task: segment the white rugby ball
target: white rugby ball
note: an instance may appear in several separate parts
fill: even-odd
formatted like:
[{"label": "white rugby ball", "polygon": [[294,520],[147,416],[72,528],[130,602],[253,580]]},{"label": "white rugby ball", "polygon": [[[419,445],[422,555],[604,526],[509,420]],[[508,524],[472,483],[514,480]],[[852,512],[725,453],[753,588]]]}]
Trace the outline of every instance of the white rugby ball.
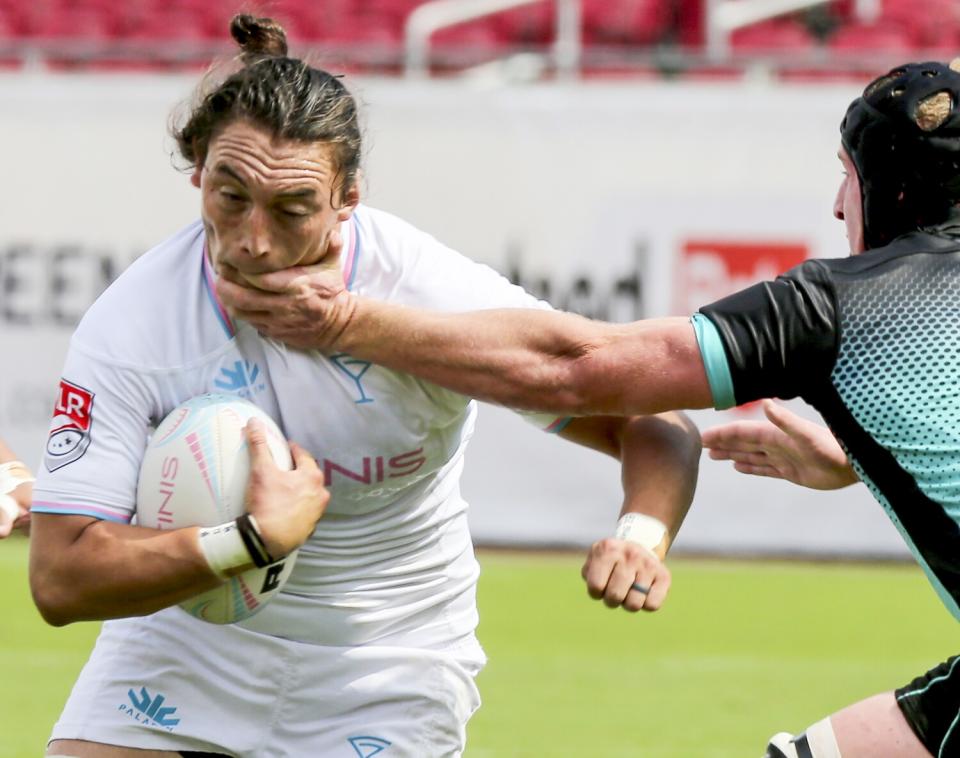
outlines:
[{"label": "white rugby ball", "polygon": [[[268,445],[278,466],[289,471],[293,464],[288,444],[274,421],[258,407],[234,396],[209,394],[193,398],[176,407],[158,426],[148,445],[141,464],[137,492],[137,523],[141,526],[159,529],[173,529],[190,526],[214,526],[234,520],[244,512],[244,497],[250,469],[246,438],[243,430],[249,418],[258,417],[265,426]],[[228,579],[220,586],[182,602],[179,606],[199,619],[218,624],[234,623],[253,616],[285,585],[297,557],[295,551],[283,559],[262,568],[254,568]]]}]

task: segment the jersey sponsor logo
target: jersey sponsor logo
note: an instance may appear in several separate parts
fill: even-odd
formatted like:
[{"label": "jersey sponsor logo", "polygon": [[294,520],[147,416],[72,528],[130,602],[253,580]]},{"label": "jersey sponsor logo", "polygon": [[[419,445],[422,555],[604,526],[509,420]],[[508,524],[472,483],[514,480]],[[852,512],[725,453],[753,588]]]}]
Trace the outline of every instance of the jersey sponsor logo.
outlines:
[{"label": "jersey sponsor logo", "polygon": [[119,705],[118,710],[139,723],[150,726],[158,726],[172,732],[180,722],[180,717],[173,717],[178,708],[164,705],[166,698],[161,692],[152,696],[145,687],[141,687],[138,694],[132,689],[127,690],[129,702],[124,702]]},{"label": "jersey sponsor logo", "polygon": [[348,738],[349,742],[360,758],[370,758],[386,750],[392,743],[384,739],[372,736],[358,736]]},{"label": "jersey sponsor logo", "polygon": [[771,279],[806,260],[809,256],[808,246],[802,242],[693,239],[683,242],[677,274],[676,312],[685,315],[695,312],[701,307],[758,282]]},{"label": "jersey sponsor logo", "polygon": [[52,472],[82,457],[89,446],[91,438],[92,412],[95,393],[62,378],[51,424],[44,457],[44,462],[47,469]]},{"label": "jersey sponsor logo", "polygon": [[261,377],[261,372],[258,364],[243,360],[234,360],[231,365],[221,367],[218,377],[213,382],[215,389],[221,392],[230,392],[248,400],[266,388],[266,384]]},{"label": "jersey sponsor logo", "polygon": [[163,461],[161,471],[161,480],[158,487],[161,504],[157,514],[157,528],[164,529],[166,525],[173,525],[175,513],[169,509],[169,504],[174,492],[179,465],[179,458],[175,456],[166,456]]},{"label": "jersey sponsor logo", "polygon": [[331,355],[330,359],[338,369],[353,381],[357,391],[358,399],[355,399],[355,404],[361,404],[373,402],[375,400],[367,395],[362,384],[362,378],[372,365],[371,362],[357,359],[345,353]]},{"label": "jersey sponsor logo", "polygon": [[327,458],[323,459],[324,478],[327,485],[333,486],[335,473],[343,478],[366,485],[408,476],[417,472],[427,460],[422,447],[389,458],[384,456],[363,456],[358,463],[348,464],[339,463]]}]

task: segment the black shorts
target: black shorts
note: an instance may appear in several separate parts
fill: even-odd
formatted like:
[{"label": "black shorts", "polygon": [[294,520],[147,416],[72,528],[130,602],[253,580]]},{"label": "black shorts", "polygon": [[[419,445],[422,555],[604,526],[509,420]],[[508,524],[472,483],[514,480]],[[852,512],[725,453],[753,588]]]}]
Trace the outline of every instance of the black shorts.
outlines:
[{"label": "black shorts", "polygon": [[960,677],[960,655],[951,658],[894,692],[898,706],[912,729],[922,743],[933,756],[960,756]]}]

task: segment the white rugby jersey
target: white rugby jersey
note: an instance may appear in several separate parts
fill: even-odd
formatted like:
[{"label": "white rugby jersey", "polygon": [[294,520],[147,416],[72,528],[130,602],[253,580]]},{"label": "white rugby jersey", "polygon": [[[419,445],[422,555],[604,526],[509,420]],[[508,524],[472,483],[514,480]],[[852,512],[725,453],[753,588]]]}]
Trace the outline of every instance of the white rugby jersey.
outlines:
[{"label": "white rugby jersey", "polygon": [[[258,632],[321,644],[356,645],[374,642],[439,648],[471,635],[476,626],[475,587],[478,574],[459,488],[464,449],[474,427],[476,404],[464,396],[350,356],[297,350],[258,335],[248,324],[232,321],[216,297],[202,226],[199,220],[139,258],[107,289],[88,311],[71,340],[42,470],[35,485],[33,512],[82,515],[125,523],[133,519],[140,460],[153,428],[178,404],[201,393],[233,393],[252,401],[273,417],[287,435],[317,457],[333,498],[313,535],[301,549],[295,568],[283,592],[243,626]],[[484,265],[474,263],[394,216],[362,206],[342,226],[344,279],[351,290],[374,298],[442,310],[547,306]],[[565,421],[537,416],[532,419],[549,431],[559,431]]]}]

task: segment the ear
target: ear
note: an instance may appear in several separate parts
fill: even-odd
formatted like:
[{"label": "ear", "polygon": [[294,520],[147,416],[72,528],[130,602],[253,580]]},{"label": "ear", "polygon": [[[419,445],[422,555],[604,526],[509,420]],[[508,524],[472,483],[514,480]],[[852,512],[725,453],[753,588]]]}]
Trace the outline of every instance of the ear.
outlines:
[{"label": "ear", "polygon": [[190,181],[193,186],[199,189],[201,186],[202,165],[197,165],[191,174]]},{"label": "ear", "polygon": [[351,217],[356,207],[360,201],[360,184],[358,176],[348,189],[343,193],[342,204],[338,210],[338,221],[346,221]]}]

